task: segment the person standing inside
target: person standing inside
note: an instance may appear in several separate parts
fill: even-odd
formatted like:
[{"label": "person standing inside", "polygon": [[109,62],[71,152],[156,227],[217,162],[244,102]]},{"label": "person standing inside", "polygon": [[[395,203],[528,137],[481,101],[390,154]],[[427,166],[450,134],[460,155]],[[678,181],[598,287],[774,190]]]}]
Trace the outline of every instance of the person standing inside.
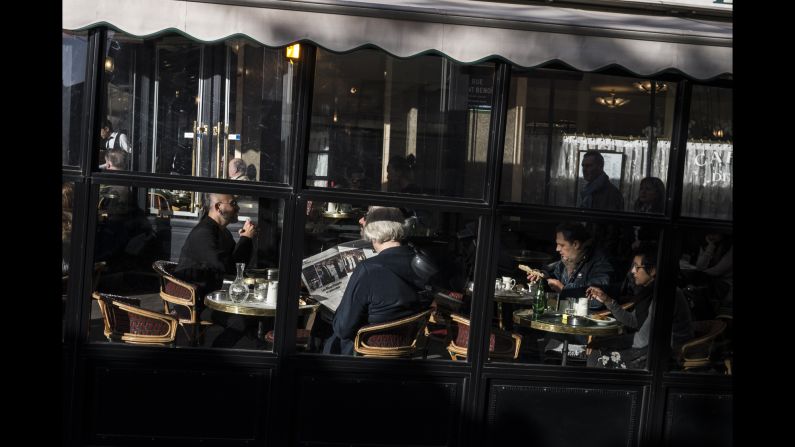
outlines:
[{"label": "person standing inside", "polygon": [[[624,199],[618,188],[611,182],[609,177],[604,171],[604,158],[598,150],[589,150],[583,155],[581,163],[584,183],[580,189],[577,204],[580,208],[620,211],[624,211]],[[634,237],[631,227],[624,227],[616,223],[590,223],[587,228],[593,237],[594,245],[602,249],[616,271],[622,270],[630,255],[630,250]]]},{"label": "person standing inside", "polygon": [[[106,156],[110,150],[122,150],[128,154],[132,152],[126,134],[114,130],[111,121],[106,119],[103,123],[102,127],[100,130],[100,136],[102,140],[101,148],[102,148],[101,156]],[[107,159],[105,163],[99,166],[100,169],[109,169]]]},{"label": "person standing inside", "polygon": [[128,153],[131,151],[126,134],[113,130],[113,126],[110,120],[105,119],[103,126],[100,131],[100,135],[103,141],[103,149],[107,150],[114,149],[121,149]]},{"label": "person standing inside", "polygon": [[581,162],[583,178],[585,182],[580,189],[578,200],[578,207],[583,208],[613,210],[620,211],[624,209],[623,196],[604,171],[604,158],[599,151],[593,150],[588,150],[583,156]]}]

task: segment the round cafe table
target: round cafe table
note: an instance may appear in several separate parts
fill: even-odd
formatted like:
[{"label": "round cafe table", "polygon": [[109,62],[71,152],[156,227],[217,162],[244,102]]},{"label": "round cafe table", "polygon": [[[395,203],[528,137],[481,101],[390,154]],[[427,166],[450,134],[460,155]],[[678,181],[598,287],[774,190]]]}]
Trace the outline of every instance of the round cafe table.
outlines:
[{"label": "round cafe table", "polygon": [[566,366],[568,353],[568,335],[603,336],[618,335],[623,332],[623,325],[612,319],[608,322],[604,322],[580,316],[566,315],[564,323],[564,314],[558,313],[545,313],[537,319],[533,319],[532,313],[532,309],[522,309],[514,312],[513,317],[514,322],[520,325],[547,332],[562,334],[564,338],[562,350],[562,358],[561,365]]},{"label": "round cafe table", "polygon": [[[268,304],[263,301],[253,301],[253,293],[249,293],[248,297],[243,301],[239,303],[234,303],[229,299],[225,290],[219,290],[211,293],[206,296],[204,300],[205,305],[212,309],[233,314],[255,316],[276,316],[276,305]],[[310,314],[319,305],[315,304],[304,304],[299,305],[298,314],[301,315]]]},{"label": "round cafe table", "polygon": [[[276,315],[277,307],[272,304],[268,304],[263,301],[253,301],[253,293],[249,293],[248,297],[243,301],[239,303],[234,303],[229,299],[225,290],[219,290],[206,295],[204,301],[205,305],[211,309],[227,313],[259,317],[272,317]],[[298,315],[307,315],[312,313],[318,308],[319,304],[299,304]],[[257,335],[260,339],[264,337],[263,321],[259,320]]]},{"label": "round cafe table", "polygon": [[497,311],[498,325],[500,329],[511,329],[506,326],[503,315],[503,303],[508,304],[508,312],[514,305],[523,306],[532,306],[534,299],[531,295],[510,290],[501,290],[495,291],[494,298],[494,302],[496,303]]}]

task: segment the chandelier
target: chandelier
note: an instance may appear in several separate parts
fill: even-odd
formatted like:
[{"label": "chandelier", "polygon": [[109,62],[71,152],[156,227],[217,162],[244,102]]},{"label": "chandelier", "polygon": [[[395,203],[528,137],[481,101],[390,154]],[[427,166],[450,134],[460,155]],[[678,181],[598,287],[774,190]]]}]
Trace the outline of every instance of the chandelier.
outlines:
[{"label": "chandelier", "polygon": [[[646,80],[647,81],[633,83],[633,85],[641,91],[645,92],[650,94],[652,90],[652,81]],[[655,82],[654,89],[655,93],[665,92],[668,88],[667,84],[663,82]]]},{"label": "chandelier", "polygon": [[615,92],[611,91],[609,97],[598,97],[594,100],[599,104],[605,106],[609,108],[614,108],[623,106],[629,103],[631,101],[628,99],[620,98],[615,96]]}]

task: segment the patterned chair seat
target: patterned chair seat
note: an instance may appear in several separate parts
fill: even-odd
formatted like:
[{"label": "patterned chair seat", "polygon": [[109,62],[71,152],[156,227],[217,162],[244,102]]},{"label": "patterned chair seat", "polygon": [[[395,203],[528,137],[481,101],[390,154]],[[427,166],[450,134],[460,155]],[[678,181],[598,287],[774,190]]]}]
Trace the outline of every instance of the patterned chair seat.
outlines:
[{"label": "patterned chair seat", "polygon": [[[496,328],[492,328],[489,338],[489,359],[517,359],[522,340],[521,335],[509,333]],[[466,359],[468,351],[468,344],[470,329],[470,320],[458,314],[452,314],[451,318],[457,327],[457,332],[454,340],[450,341],[447,349],[453,360]]]},{"label": "patterned chair seat", "polygon": [[177,320],[170,315],[166,315],[140,308],[140,300],[122,296],[96,292],[91,295],[98,302],[104,321],[104,335],[111,341],[119,341],[140,344],[170,344],[174,342],[176,334]]},{"label": "patterned chair seat", "polygon": [[365,356],[386,357],[410,357],[417,351],[424,336],[427,323],[432,310],[429,309],[419,313],[393,321],[367,325],[359,329],[354,341],[354,350],[356,354]]}]

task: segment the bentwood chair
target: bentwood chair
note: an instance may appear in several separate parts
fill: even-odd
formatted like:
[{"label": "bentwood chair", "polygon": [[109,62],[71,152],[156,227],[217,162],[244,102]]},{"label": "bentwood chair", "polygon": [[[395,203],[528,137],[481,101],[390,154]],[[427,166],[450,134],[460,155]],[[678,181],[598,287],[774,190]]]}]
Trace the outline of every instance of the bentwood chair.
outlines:
[{"label": "bentwood chair", "polygon": [[707,367],[712,364],[712,356],[715,340],[723,333],[727,326],[725,322],[720,320],[704,320],[702,321],[695,321],[692,323],[695,335],[695,337],[681,346],[678,354],[679,362],[684,370],[688,370],[694,368]]},{"label": "bentwood chair", "polygon": [[[311,332],[320,304],[313,304],[306,319],[305,327],[296,329],[295,343],[297,348],[304,351],[308,350],[311,337]],[[270,329],[264,336],[264,340],[269,344],[268,346],[272,347],[274,342],[274,331]]]},{"label": "bentwood chair", "polygon": [[[177,263],[163,260],[153,262],[152,268],[158,273],[160,281],[160,296],[163,301],[164,313],[177,317],[180,325],[183,329],[191,345],[197,345],[206,327],[212,325],[212,322],[200,320],[196,302],[202,298],[197,296],[197,287],[191,283],[175,278],[174,273]],[[190,332],[187,327],[191,328]]]},{"label": "bentwood chair", "polygon": [[432,311],[426,327],[425,332],[428,342],[427,347],[433,346],[439,346],[443,351],[447,346],[450,340],[451,328],[452,323],[451,314],[460,312],[463,305],[464,296],[461,292],[434,290],[430,295],[432,299],[431,307]]},{"label": "bentwood chair", "polygon": [[420,349],[424,354],[425,330],[431,310],[429,309],[422,312],[396,320],[387,322],[367,325],[359,329],[354,340],[354,350],[357,355],[377,357],[411,357]]},{"label": "bentwood chair", "polygon": [[119,341],[137,344],[173,344],[176,336],[177,320],[171,316],[140,308],[140,303],[139,299],[97,292],[93,292],[92,298],[96,299],[103,317],[104,325],[104,335],[110,341]]},{"label": "bentwood chair", "polygon": [[[514,360],[518,358],[522,339],[521,335],[512,333],[496,328],[492,328],[489,338],[489,359],[495,359]],[[457,328],[457,332],[454,339],[451,340],[447,348],[448,352],[453,360],[466,359],[468,354],[468,344],[470,328],[470,320],[458,314],[452,314],[451,317]]]}]

